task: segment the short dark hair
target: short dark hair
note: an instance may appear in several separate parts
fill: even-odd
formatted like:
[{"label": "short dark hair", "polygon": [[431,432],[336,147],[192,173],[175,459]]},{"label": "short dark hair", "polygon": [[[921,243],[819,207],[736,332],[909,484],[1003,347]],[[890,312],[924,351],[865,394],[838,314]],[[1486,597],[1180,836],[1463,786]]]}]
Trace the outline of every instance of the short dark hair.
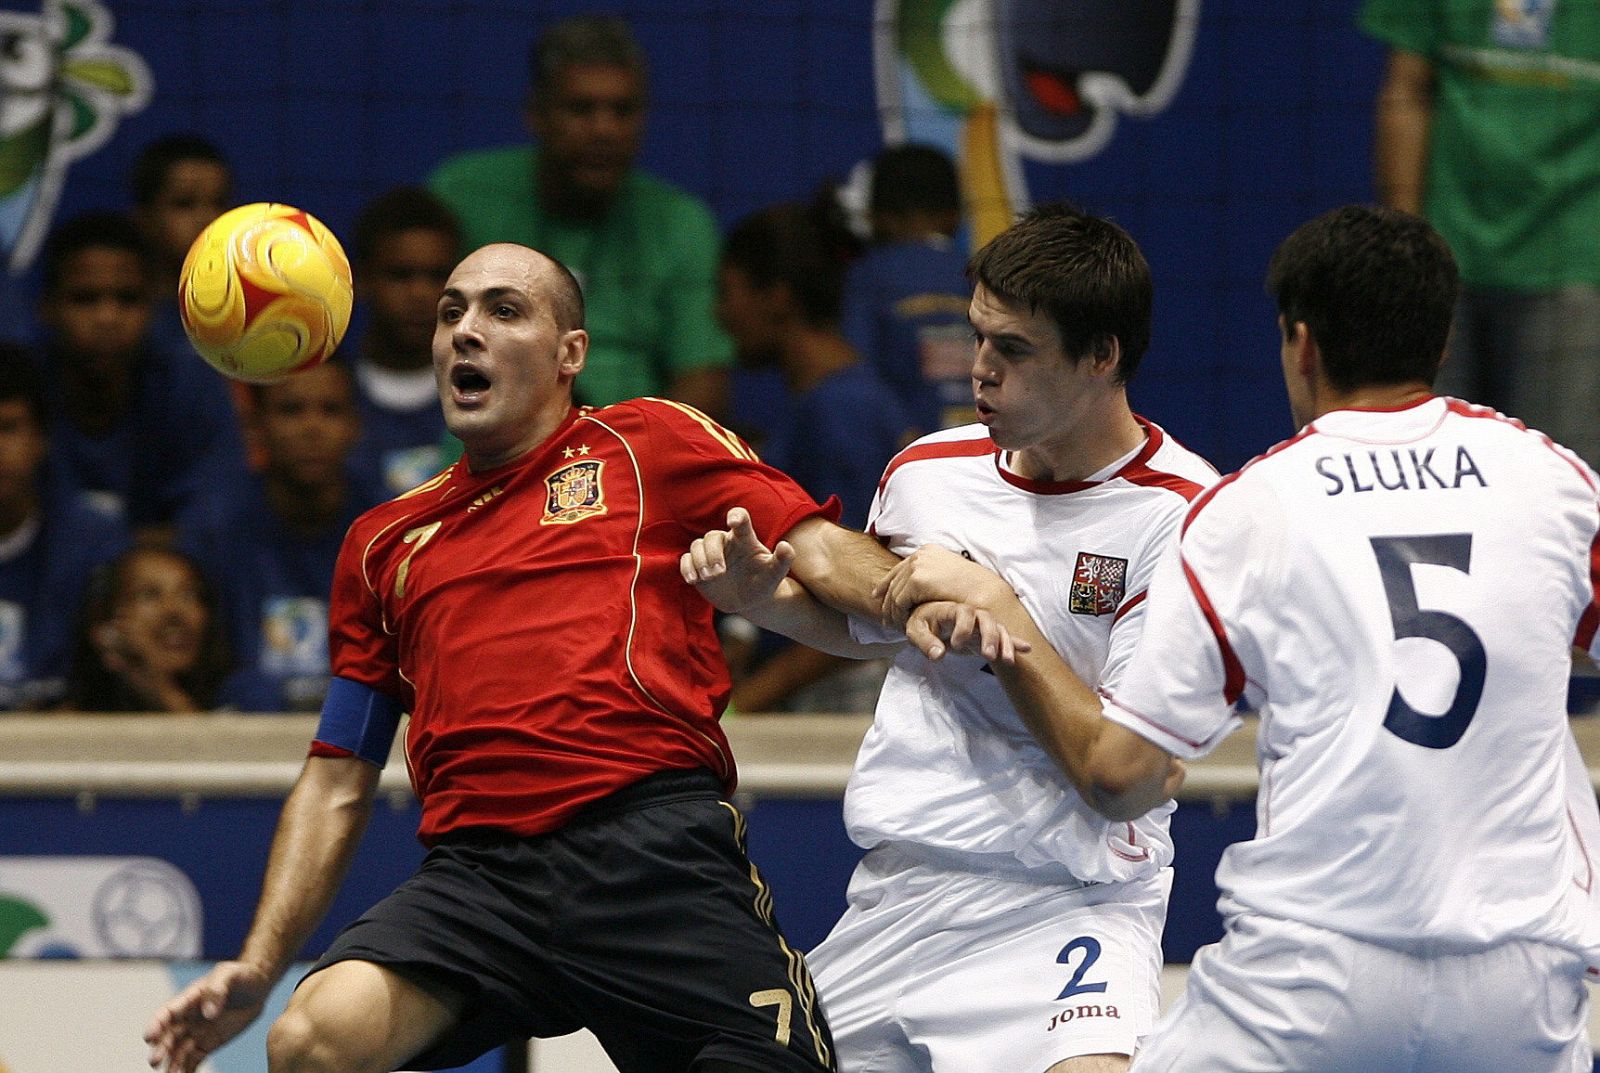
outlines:
[{"label": "short dark hair", "polygon": [[1448,244],[1424,219],[1405,212],[1376,206],[1349,205],[1329,211],[1300,226],[1276,249],[1268,268],[1266,288],[1276,301],[1286,329],[1303,321],[1322,354],[1324,372],[1332,386],[1347,391],[1366,385],[1422,381],[1431,384],[1443,358],[1459,288],[1459,274]]},{"label": "short dark hair", "polygon": [[352,231],[352,252],[357,266],[369,264],[383,240],[406,231],[421,230],[436,232],[447,236],[452,246],[458,249],[461,243],[461,229],[458,217],[443,201],[425,188],[412,186],[394,187],[379,195],[364,206],[355,220]]},{"label": "short dark hair", "polygon": [[552,295],[557,327],[562,332],[585,328],[586,305],[581,285],[574,273],[563,262],[542,251],[536,251],[554,267],[557,280],[556,292]]},{"label": "short dark hair", "polygon": [[20,401],[25,403],[37,427],[42,431],[49,428],[49,415],[43,378],[38,363],[29,347],[17,341],[0,339],[0,402]]},{"label": "short dark hair", "polygon": [[954,163],[944,151],[929,145],[912,143],[886,149],[874,159],[870,189],[870,208],[876,212],[902,213],[915,211],[960,213],[962,205],[959,181]]},{"label": "short dark hair", "polygon": [[1024,305],[1032,312],[1043,311],[1056,326],[1065,353],[1073,362],[1104,351],[1115,338],[1121,346],[1116,380],[1126,384],[1133,376],[1150,340],[1154,289],[1148,264],[1134,240],[1119,226],[1066,203],[1053,203],[1030,210],[971,257],[967,266],[967,277],[1008,303]]},{"label": "short dark hair", "polygon": [[66,259],[87,249],[111,249],[127,252],[137,257],[148,280],[152,270],[152,255],[149,245],[132,219],[121,213],[96,210],[74,216],[54,229],[45,241],[42,259],[42,287],[44,294],[51,295],[59,286]]},{"label": "short dark hair", "polygon": [[129,178],[134,204],[141,207],[151,205],[159,195],[173,166],[183,161],[198,160],[216,164],[229,173],[231,180],[231,168],[227,159],[216,145],[202,137],[191,133],[174,133],[153,140],[141,150],[132,167]]},{"label": "short dark hair", "polygon": [[785,203],[763,209],[741,220],[729,233],[722,247],[721,263],[738,268],[755,286],[766,288],[782,282],[788,286],[808,323],[819,326],[837,323],[843,303],[846,263],[826,226],[820,221],[814,208],[797,203]]},{"label": "short dark hair", "polygon": [[638,73],[642,84],[648,77],[647,57],[626,21],[615,16],[572,16],[552,24],[534,41],[529,50],[530,92],[536,97],[548,93],[553,87],[560,72],[571,66],[592,65],[620,67]]}]

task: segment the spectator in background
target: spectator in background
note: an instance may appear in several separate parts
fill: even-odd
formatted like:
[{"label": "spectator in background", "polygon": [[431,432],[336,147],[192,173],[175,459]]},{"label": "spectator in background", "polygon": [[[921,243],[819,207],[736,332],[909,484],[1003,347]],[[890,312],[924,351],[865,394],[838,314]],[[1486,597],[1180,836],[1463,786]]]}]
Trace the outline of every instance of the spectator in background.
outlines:
[{"label": "spectator in background", "polygon": [[1550,435],[1595,465],[1600,464],[1600,123],[1600,9],[1589,3],[1467,0],[1367,0],[1360,15],[1361,27],[1390,47],[1387,74],[1378,96],[1375,155],[1378,196],[1388,206],[1426,216],[1448,241],[1459,263],[1463,284],[1450,351],[1437,385],[1439,392],[1488,404]]},{"label": "spectator in background", "polygon": [[635,167],[644,131],[647,92],[645,55],[624,21],[583,15],[555,23],[535,42],[530,53],[531,83],[523,118],[538,144],[470,152],[446,160],[433,172],[428,185],[458,214],[467,249],[493,242],[523,243],[557,258],[571,269],[583,288],[591,342],[585,374],[577,389],[580,404],[605,405],[636,396],[669,396],[720,418],[725,407],[731,346],[712,318],[718,239],[712,215],[698,199]]},{"label": "spectator in background", "polygon": [[[719,273],[717,314],[741,354],[780,368],[793,405],[785,422],[770,430],[763,452],[764,460],[789,474],[815,499],[839,498],[842,524],[864,530],[880,474],[891,457],[913,438],[912,427],[894,393],[839,332],[839,315],[846,267],[828,225],[813,211],[799,205],[780,205],[741,220],[725,241]],[[832,656],[774,637],[765,641],[766,652],[745,653],[757,635],[734,619],[722,623],[731,667],[736,673],[753,661],[756,666],[734,676],[733,706],[738,710],[871,711],[887,667],[883,661],[860,662]]]},{"label": "spectator in background", "polygon": [[137,532],[156,539],[168,537],[171,523],[194,493],[203,473],[224,465],[243,467],[243,444],[225,380],[192,354],[176,355],[151,341],[153,260],[148,247],[133,221],[119,213],[91,212],[60,224],[45,242],[39,314],[45,341],[44,365],[49,392],[52,476],[61,493],[88,492],[103,509],[122,515]]},{"label": "spectator in background", "polygon": [[399,186],[366,204],[352,230],[356,293],[364,317],[359,339],[346,339],[345,353],[352,353],[362,434],[355,450],[355,466],[392,495],[400,495],[434,474],[442,465],[439,446],[446,432],[431,360],[431,347],[439,299],[449,273],[460,258],[460,226],[451,210],[425,189]]},{"label": "spectator in background", "polygon": [[341,541],[356,516],[388,497],[353,478],[347,466],[359,433],[354,378],[346,365],[332,361],[272,384],[252,386],[250,433],[263,465],[240,480],[212,482],[180,520],[176,544],[194,557],[217,592],[227,634],[241,668],[253,672],[247,688],[241,688],[240,706],[250,710],[314,711],[319,708],[328,685],[327,598]]},{"label": "spectator in background", "polygon": [[230,660],[212,594],[195,562],[170,548],[143,546],[132,548],[97,572],[85,598],[79,621],[66,710],[90,712],[196,712],[210,710],[225,704]]},{"label": "spectator in background", "polygon": [[130,175],[134,219],[151,251],[154,264],[153,279],[155,298],[152,333],[158,345],[186,355],[190,349],[179,319],[176,300],[180,270],[189,249],[202,230],[232,206],[233,175],[225,156],[214,144],[196,135],[180,133],[160,137],[147,144],[136,159]]},{"label": "spectator in background", "polygon": [[971,372],[971,331],[966,317],[972,289],[964,273],[965,259],[954,240],[962,219],[959,183],[954,164],[940,149],[912,143],[886,149],[873,161],[869,207],[873,244],[852,267],[845,286],[842,323],[845,336],[895,390],[920,433],[971,423],[974,414]]},{"label": "spectator in background", "polygon": [[734,226],[724,245],[718,279],[717,316],[741,352],[760,356],[781,370],[794,410],[784,426],[769,430],[765,460],[792,475],[814,498],[839,497],[842,507],[841,524],[863,529],[883,465],[911,439],[911,425],[893,391],[841,334],[839,320],[846,266],[826,225],[811,208],[789,203],[755,213]]},{"label": "spectator in background", "polygon": [[48,417],[42,382],[32,354],[20,344],[0,341],[0,710],[39,709],[59,702],[66,688],[72,648],[72,611],[82,600],[85,584],[96,568],[121,552],[128,543],[126,530],[120,519],[95,510],[80,496],[56,492],[46,482],[46,460],[49,450]]}]

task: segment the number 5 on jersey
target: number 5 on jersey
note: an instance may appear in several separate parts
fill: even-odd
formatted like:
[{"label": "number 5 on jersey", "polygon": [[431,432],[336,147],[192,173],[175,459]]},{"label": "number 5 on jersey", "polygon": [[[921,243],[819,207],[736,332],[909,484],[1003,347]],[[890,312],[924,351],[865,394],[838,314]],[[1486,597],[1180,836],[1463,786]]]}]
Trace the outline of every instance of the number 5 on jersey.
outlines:
[{"label": "number 5 on jersey", "polygon": [[1486,652],[1479,636],[1464,620],[1447,612],[1420,608],[1412,570],[1416,564],[1445,566],[1467,574],[1470,569],[1472,534],[1462,533],[1419,536],[1370,538],[1385,589],[1396,639],[1425,638],[1447,647],[1459,664],[1459,682],[1447,711],[1436,716],[1417,711],[1401,696],[1398,672],[1383,727],[1404,740],[1430,749],[1446,749],[1458,742],[1474,716],[1482,696],[1486,674]]}]

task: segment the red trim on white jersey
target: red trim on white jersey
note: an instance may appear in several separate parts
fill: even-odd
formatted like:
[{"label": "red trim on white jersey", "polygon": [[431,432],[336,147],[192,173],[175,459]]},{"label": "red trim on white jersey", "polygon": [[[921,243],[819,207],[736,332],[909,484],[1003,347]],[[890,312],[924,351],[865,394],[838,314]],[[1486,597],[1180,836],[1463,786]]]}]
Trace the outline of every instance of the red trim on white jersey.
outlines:
[{"label": "red trim on white jersey", "polygon": [[1126,599],[1121,606],[1117,608],[1113,618],[1113,624],[1120,620],[1123,616],[1144,601],[1147,596],[1147,590],[1142,590],[1133,596]]},{"label": "red trim on white jersey", "polygon": [[1397,413],[1420,407],[1440,397],[1431,393],[1409,402],[1386,406],[1357,406],[1339,407],[1340,410],[1365,413]]},{"label": "red trim on white jersey", "polygon": [[1180,563],[1192,593],[1215,638],[1225,671],[1224,696],[1229,705],[1235,704],[1243,692],[1247,680],[1242,666],[1228,640],[1222,623],[1206,593],[1187,562],[1180,554]]},{"label": "red trim on white jersey", "polygon": [[1160,487],[1176,493],[1192,503],[1204,490],[1205,486],[1175,474],[1163,472],[1141,467],[1137,471],[1120,473],[1116,476],[1142,487]]},{"label": "red trim on white jersey", "polygon": [[1192,522],[1198,515],[1214,498],[1219,491],[1236,480],[1251,467],[1314,434],[1316,431],[1313,425],[1308,425],[1296,435],[1273,446],[1263,453],[1248,461],[1239,470],[1225,476],[1205,490],[1193,502],[1181,526],[1180,536],[1185,533]]},{"label": "red trim on white jersey", "polygon": [[[1494,420],[1534,434],[1559,458],[1570,466],[1593,492],[1598,491],[1590,473],[1572,457],[1557,448],[1553,440],[1543,433],[1528,429],[1524,423],[1486,407],[1472,404],[1453,398],[1445,398],[1449,411],[1464,417]],[[1574,634],[1573,645],[1587,651],[1591,647],[1600,628],[1600,525],[1597,529],[1590,551],[1590,584],[1591,600],[1581,616]]]},{"label": "red trim on white jersey", "polygon": [[1592,491],[1599,491],[1589,473],[1571,457],[1556,449],[1555,442],[1546,434],[1530,429],[1521,421],[1498,412],[1488,407],[1472,404],[1453,398],[1445,398],[1449,411],[1464,417],[1494,420],[1511,426],[1519,430],[1533,433],[1554,453],[1572,468]]},{"label": "red trim on white jersey", "polygon": [[990,454],[998,455],[999,448],[990,438],[984,437],[968,440],[944,441],[914,445],[903,450],[889,462],[878,484],[880,492],[894,472],[907,463],[931,459],[963,457],[979,457]]},{"label": "red trim on white jersey", "polygon": [[1592,599],[1581,616],[1574,637],[1574,644],[1587,651],[1591,647],[1600,628],[1600,529],[1597,529],[1596,537],[1591,544],[1590,555],[1590,584]]},{"label": "red trim on white jersey", "polygon": [[[1076,480],[1055,481],[1029,478],[1004,468],[997,455],[996,463],[998,474],[1009,484],[1034,494],[1049,495],[1069,494],[1098,486],[1107,482]],[[1134,414],[1135,420],[1145,432],[1145,441],[1132,459],[1107,480],[1115,479],[1143,469],[1145,464],[1163,443],[1161,430]]]},{"label": "red trim on white jersey", "polygon": [[895,471],[907,463],[932,459],[994,456],[997,474],[1007,483],[1034,494],[1055,495],[1082,491],[1118,479],[1143,487],[1162,487],[1180,494],[1187,500],[1194,500],[1202,490],[1202,485],[1175,474],[1150,468],[1148,462],[1170,438],[1164,431],[1136,413],[1133,418],[1146,433],[1145,441],[1135,456],[1114,474],[1102,481],[1055,481],[1030,478],[1011,471],[1003,464],[999,447],[987,436],[914,445],[900,452],[888,464],[877,486],[881,492]]},{"label": "red trim on white jersey", "polygon": [[1131,846],[1137,847],[1141,851],[1137,854],[1131,854],[1108,842],[1108,847],[1114,855],[1131,862],[1142,862],[1150,859],[1150,850],[1146,847],[1139,845],[1136,840],[1137,833],[1133,822],[1125,822],[1125,841]]},{"label": "red trim on white jersey", "polygon": [[1193,740],[1175,732],[1159,722],[1122,702],[1115,696],[1102,688],[1099,693],[1105,700],[1122,711],[1147,724],[1166,736],[1182,743],[1192,749],[1199,750],[1204,746],[1204,742]]},{"label": "red trim on white jersey", "polygon": [[1102,482],[1070,480],[1064,481],[1055,481],[1029,478],[1008,469],[997,454],[995,461],[996,471],[1002,480],[1012,486],[1035,495],[1061,495],[1075,493],[1098,486]]},{"label": "red trim on white jersey", "polygon": [[[1243,669],[1229,643],[1218,616],[1187,562],[1182,562],[1183,571],[1193,593],[1215,637],[1226,674],[1224,696],[1230,705],[1236,702],[1243,691],[1246,679]],[[1213,500],[1218,491],[1236,480],[1255,464],[1278,453],[1315,433],[1314,425],[1308,425],[1296,435],[1275,445],[1249,461],[1237,471],[1226,476],[1200,493],[1193,502],[1181,525],[1180,538],[1201,511]]]},{"label": "red trim on white jersey", "polygon": [[[1204,491],[1205,486],[1176,474],[1150,468],[1148,462],[1170,436],[1161,429],[1138,415],[1134,415],[1137,422],[1147,431],[1147,447],[1114,477],[1142,487],[1159,487],[1175,492],[1191,503]],[[1184,446],[1173,440],[1179,447]]]}]

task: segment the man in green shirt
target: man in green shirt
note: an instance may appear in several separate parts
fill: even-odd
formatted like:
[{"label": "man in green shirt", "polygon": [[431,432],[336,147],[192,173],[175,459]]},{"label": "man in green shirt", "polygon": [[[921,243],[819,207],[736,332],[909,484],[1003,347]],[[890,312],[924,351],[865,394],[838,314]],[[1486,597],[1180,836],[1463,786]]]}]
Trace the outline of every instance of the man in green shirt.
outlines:
[{"label": "man in green shirt", "polygon": [[1464,284],[1449,357],[1438,380],[1438,391],[1494,406],[1576,450],[1592,465],[1600,465],[1600,5],[1591,0],[1366,0],[1360,15],[1361,28],[1391,47],[1388,71],[1378,99],[1376,169],[1380,200],[1393,207],[1425,215],[1451,243]]},{"label": "man in green shirt", "polygon": [[591,344],[578,402],[599,406],[642,395],[668,396],[719,417],[724,409],[733,347],[712,316],[720,238],[710,212],[696,197],[634,167],[643,135],[646,100],[645,57],[628,27],[619,19],[587,16],[565,19],[551,26],[535,43],[530,54],[531,81],[524,119],[538,144],[465,152],[440,163],[427,183],[460,217],[466,249],[494,242],[515,242],[539,249],[570,267],[583,286]]}]

